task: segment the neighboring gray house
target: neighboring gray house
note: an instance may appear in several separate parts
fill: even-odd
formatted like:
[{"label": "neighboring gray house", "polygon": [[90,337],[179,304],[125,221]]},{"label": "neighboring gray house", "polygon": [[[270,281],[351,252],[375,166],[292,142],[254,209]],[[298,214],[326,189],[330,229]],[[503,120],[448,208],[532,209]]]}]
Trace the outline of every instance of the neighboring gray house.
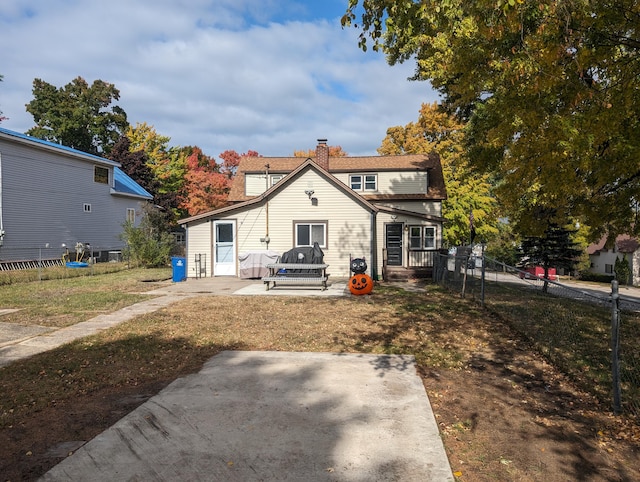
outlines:
[{"label": "neighboring gray house", "polygon": [[59,259],[67,246],[74,255],[76,243],[90,244],[95,257],[107,258],[109,252],[120,251],[124,245],[120,237],[125,221],[130,220],[135,223],[139,221],[142,205],[152,199],[151,195],[122,171],[116,162],[60,145],[8,130],[0,127],[0,261],[44,259]]}]

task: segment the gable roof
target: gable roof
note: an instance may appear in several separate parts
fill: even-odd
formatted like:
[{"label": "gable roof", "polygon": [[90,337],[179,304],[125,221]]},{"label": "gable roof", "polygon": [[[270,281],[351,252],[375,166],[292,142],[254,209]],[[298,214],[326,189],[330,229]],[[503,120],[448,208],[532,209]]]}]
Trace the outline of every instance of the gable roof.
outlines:
[{"label": "gable roof", "polygon": [[[622,253],[634,253],[640,246],[640,244],[636,238],[624,234],[622,235],[618,235],[615,239],[613,248]],[[590,255],[599,255],[602,251],[612,247],[608,241],[608,236],[604,235],[597,243],[590,244],[587,248],[587,253]]]},{"label": "gable roof", "polygon": [[112,166],[120,166],[120,164],[114,161],[59,144],[44,140],[24,134],[23,134],[0,127],[0,139],[2,138],[15,141],[36,148],[63,153],[69,156],[79,158],[83,160]]},{"label": "gable roof", "polygon": [[[416,171],[429,171],[429,193],[420,195],[385,195],[365,194],[361,196],[373,200],[406,198],[407,199],[424,199],[439,200],[446,199],[446,193],[445,184],[439,157],[437,153],[433,152],[429,154],[418,154],[391,156],[335,157],[329,157],[329,173],[347,173],[397,171],[411,172]],[[244,157],[240,160],[228,198],[229,202],[240,202],[248,200],[254,197],[245,195],[245,174],[257,174],[264,173],[268,164],[269,174],[288,174],[292,172],[308,160],[316,161],[316,157]]]},{"label": "gable roof", "polygon": [[297,178],[309,170],[313,170],[330,183],[367,209],[372,212],[378,212],[380,209],[347,187],[347,186],[325,170],[319,167],[311,158],[307,158],[289,175],[260,195],[226,207],[185,218],[178,221],[179,224],[184,224],[222,214],[226,214],[250,206],[259,204],[283,190]]}]

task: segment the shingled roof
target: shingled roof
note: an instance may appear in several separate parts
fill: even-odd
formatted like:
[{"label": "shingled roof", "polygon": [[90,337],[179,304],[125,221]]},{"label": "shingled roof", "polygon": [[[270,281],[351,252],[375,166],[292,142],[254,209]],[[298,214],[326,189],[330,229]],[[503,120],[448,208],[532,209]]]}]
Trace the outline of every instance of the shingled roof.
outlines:
[{"label": "shingled roof", "polygon": [[[439,200],[446,199],[446,191],[439,157],[435,152],[430,154],[419,154],[392,156],[336,157],[328,157],[328,163],[329,167],[328,172],[332,174],[347,172],[351,173],[364,172],[401,171],[409,172],[414,171],[429,171],[430,186],[428,194],[407,195],[381,195],[371,194],[362,196],[370,200],[395,199],[416,199]],[[254,174],[265,173],[267,164],[269,174],[289,174],[309,159],[316,162],[316,156],[310,158],[300,157],[241,157],[228,199],[231,202],[242,202],[253,198],[245,195],[245,174]]]}]

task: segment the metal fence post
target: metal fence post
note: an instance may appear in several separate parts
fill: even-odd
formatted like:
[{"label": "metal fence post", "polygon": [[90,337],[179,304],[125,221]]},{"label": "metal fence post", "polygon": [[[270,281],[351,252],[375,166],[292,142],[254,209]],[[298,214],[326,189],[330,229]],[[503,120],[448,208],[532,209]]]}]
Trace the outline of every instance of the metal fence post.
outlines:
[{"label": "metal fence post", "polygon": [[611,292],[612,308],[611,331],[612,365],[613,404],[613,410],[615,414],[620,414],[622,410],[621,403],[620,369],[619,364],[619,351],[620,341],[619,337],[620,325],[619,294],[618,287],[618,281],[612,279],[611,286],[612,290]]},{"label": "metal fence post", "polygon": [[482,248],[481,263],[482,263],[481,270],[481,307],[484,308],[485,306],[485,250],[485,245],[484,240],[482,244]]}]

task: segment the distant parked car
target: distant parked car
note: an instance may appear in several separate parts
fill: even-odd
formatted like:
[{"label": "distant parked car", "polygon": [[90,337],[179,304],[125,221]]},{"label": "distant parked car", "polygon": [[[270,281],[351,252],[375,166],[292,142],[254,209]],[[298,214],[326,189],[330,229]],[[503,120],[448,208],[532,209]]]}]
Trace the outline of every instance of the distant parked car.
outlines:
[{"label": "distant parked car", "polygon": [[[525,269],[519,273],[520,279],[532,279],[536,277],[541,278],[545,278],[544,268],[540,266],[536,266],[534,267],[525,268]],[[555,282],[558,278],[555,268],[548,268],[548,274],[547,279]]]}]

